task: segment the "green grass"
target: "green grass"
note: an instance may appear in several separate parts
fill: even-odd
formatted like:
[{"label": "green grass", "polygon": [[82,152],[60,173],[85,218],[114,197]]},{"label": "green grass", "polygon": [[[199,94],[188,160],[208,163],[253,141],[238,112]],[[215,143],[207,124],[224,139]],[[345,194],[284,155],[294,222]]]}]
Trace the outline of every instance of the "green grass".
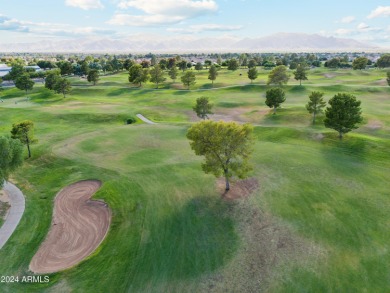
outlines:
[{"label": "green grass", "polygon": [[[274,116],[264,103],[268,71],[261,70],[258,81],[251,85],[244,68],[232,73],[222,69],[212,89],[205,69],[199,73],[197,83],[191,91],[186,90],[178,83],[168,82],[157,91],[149,83],[140,88],[129,85],[126,73],[102,77],[97,87],[75,78],[70,79],[76,85],[67,99],[53,94],[39,85],[29,94],[31,101],[24,101],[24,93],[15,89],[7,89],[2,94],[5,102],[0,105],[0,134],[8,134],[12,124],[28,118],[35,122],[38,142],[32,146],[33,155],[14,176],[26,196],[26,211],[18,228],[8,243],[0,252],[0,275],[28,275],[29,262],[46,236],[51,222],[54,195],[64,186],[82,179],[100,179],[104,184],[93,198],[106,200],[113,212],[112,225],[104,242],[90,257],[74,268],[51,275],[49,284],[1,284],[1,292],[259,292],[388,292],[390,288],[390,242],[389,225],[390,203],[389,192],[390,148],[389,87],[380,85],[385,75],[383,70],[356,71],[348,70],[327,70],[322,68],[310,71],[309,78],[301,88],[294,79],[285,87],[287,100]],[[202,172],[200,165],[202,159],[193,154],[185,137],[193,115],[191,108],[196,98],[207,95],[215,105],[214,112],[220,116],[254,124],[256,139],[254,147],[252,176],[258,179],[261,188],[249,198],[235,202],[222,201],[215,187],[215,178]],[[364,125],[339,140],[336,133],[323,127],[320,115],[315,126],[311,125],[311,116],[304,108],[310,91],[324,90],[326,101],[339,91],[352,92],[362,101]],[[134,125],[124,125],[125,119],[140,113],[162,125],[145,125],[139,121]]]}]

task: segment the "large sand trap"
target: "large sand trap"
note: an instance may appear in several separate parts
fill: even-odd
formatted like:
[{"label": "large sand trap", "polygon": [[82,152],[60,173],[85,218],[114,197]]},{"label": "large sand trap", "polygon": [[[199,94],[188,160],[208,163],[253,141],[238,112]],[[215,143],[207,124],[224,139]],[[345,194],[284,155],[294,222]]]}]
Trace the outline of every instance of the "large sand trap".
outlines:
[{"label": "large sand trap", "polygon": [[56,197],[53,215],[52,226],[48,234],[46,239],[42,244],[30,263],[30,271],[41,274],[55,272],[69,268],[77,264],[94,251],[102,241],[107,233],[110,225],[111,217],[111,211],[103,201],[89,200],[95,192],[100,188],[102,182],[95,180],[86,180],[77,182],[66,187],[59,192]]}]

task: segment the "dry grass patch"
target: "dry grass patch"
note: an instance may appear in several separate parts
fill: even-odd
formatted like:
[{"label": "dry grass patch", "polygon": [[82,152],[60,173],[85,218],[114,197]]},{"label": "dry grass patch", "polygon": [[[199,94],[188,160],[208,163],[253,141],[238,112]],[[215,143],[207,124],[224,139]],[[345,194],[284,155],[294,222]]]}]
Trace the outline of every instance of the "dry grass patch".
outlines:
[{"label": "dry grass patch", "polygon": [[232,208],[232,212],[237,220],[237,231],[242,239],[240,248],[234,259],[222,269],[209,276],[205,276],[202,282],[202,292],[268,292],[273,291],[273,284],[277,284],[286,278],[294,267],[299,266],[307,268],[313,267],[327,256],[326,251],[315,243],[297,235],[288,227],[274,218],[268,213],[259,209],[252,205],[250,199],[247,198],[240,201],[235,202]]},{"label": "dry grass patch", "polygon": [[253,193],[259,188],[259,184],[257,178],[250,178],[242,180],[233,180],[230,185],[230,190],[228,191],[225,190],[225,179],[223,178],[218,178],[216,183],[218,192],[225,200],[234,200],[247,197]]}]

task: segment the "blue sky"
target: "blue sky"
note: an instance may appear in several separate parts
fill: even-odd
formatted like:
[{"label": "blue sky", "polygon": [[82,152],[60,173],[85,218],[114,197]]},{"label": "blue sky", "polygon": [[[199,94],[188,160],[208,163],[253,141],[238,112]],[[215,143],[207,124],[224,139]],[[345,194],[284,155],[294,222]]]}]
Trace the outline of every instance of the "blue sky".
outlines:
[{"label": "blue sky", "polygon": [[31,1],[21,0],[3,1],[0,7],[0,43],[28,42],[52,39],[95,37],[125,38],[135,36],[157,36],[165,37],[181,35],[195,37],[225,36],[240,37],[260,37],[279,32],[314,33],[328,36],[352,38],[381,46],[390,47],[390,0],[384,0],[310,0],[182,0],[37,0]]}]

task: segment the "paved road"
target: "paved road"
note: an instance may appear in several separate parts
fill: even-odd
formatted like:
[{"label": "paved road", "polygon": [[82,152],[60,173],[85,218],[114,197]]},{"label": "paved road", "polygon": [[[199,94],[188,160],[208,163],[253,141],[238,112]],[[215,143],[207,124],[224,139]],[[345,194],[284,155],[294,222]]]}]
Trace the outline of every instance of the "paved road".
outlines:
[{"label": "paved road", "polygon": [[156,123],[151,121],[142,115],[140,114],[136,114],[137,117],[143,121],[148,124],[156,124]]},{"label": "paved road", "polygon": [[11,206],[8,213],[7,217],[4,223],[0,228],[0,250],[4,246],[15,230],[19,222],[23,215],[25,208],[25,199],[21,191],[14,185],[12,183],[6,182],[4,185],[4,189],[9,196]]}]

